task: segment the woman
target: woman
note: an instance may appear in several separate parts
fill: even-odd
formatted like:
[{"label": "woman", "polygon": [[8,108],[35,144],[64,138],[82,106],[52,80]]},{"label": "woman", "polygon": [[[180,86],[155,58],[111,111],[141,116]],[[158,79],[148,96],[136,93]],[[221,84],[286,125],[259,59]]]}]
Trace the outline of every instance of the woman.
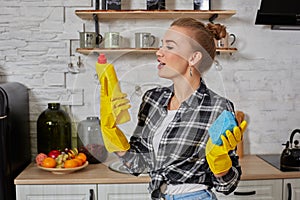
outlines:
[{"label": "woman", "polygon": [[233,150],[241,139],[246,126],[245,120],[241,125],[234,128],[233,132],[226,130],[226,137],[222,136],[223,145],[219,146],[213,144],[209,137],[208,130],[211,125],[224,110],[234,112],[233,104],[228,100],[218,95],[206,87],[201,75],[211,67],[216,51],[213,37],[219,39],[224,33],[224,27],[220,25],[212,25],[206,26],[202,23],[192,18],[182,18],[173,22],[162,39],[162,47],[156,52],[158,63],[158,75],[173,82],[172,86],[152,89],[146,92],[141,103],[138,118],[138,123],[133,135],[130,139],[130,148],[126,151],[118,151],[117,154],[131,173],[137,175],[147,169],[151,179],[149,190],[153,199],[207,199],[217,199],[210,189],[214,187],[220,193],[229,194],[236,188],[241,174],[238,158]]}]

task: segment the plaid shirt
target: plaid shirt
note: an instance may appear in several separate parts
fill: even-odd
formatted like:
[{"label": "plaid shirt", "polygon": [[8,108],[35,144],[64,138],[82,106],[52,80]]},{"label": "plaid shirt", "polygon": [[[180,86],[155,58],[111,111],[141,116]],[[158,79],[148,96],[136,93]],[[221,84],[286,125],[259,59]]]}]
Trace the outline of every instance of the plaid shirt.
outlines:
[{"label": "plaid shirt", "polygon": [[209,137],[208,130],[211,125],[223,110],[233,111],[233,104],[228,100],[220,96],[208,89],[202,80],[200,87],[186,101],[182,103],[174,118],[169,124],[164,133],[160,142],[158,151],[156,157],[153,147],[153,138],[157,129],[162,123],[167,113],[167,106],[169,101],[173,94],[173,86],[169,87],[157,88],[147,91],[143,97],[138,116],[138,124],[133,135],[130,139],[130,148],[125,155],[120,159],[129,166],[129,170],[132,174],[137,175],[147,169],[151,178],[149,185],[149,190],[152,194],[152,199],[157,199],[161,196],[160,187],[163,183],[169,184],[198,183],[207,185],[210,187],[215,187],[217,191],[226,194],[231,193],[237,186],[241,174],[241,170],[238,162],[238,158],[233,151],[229,153],[232,160],[233,166],[225,176],[217,178],[211,172],[205,157],[205,147]]}]

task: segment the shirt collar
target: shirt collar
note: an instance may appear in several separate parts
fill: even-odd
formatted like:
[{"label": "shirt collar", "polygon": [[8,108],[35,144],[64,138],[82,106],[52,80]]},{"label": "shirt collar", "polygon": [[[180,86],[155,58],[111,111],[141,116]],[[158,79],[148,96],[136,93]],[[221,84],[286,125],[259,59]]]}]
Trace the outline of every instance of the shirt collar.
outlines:
[{"label": "shirt collar", "polygon": [[[200,82],[200,86],[199,87],[187,100],[182,103],[184,103],[190,107],[197,107],[204,97],[204,96],[208,95],[208,90],[203,79],[201,78]],[[170,86],[165,88],[164,95],[164,102],[162,102],[163,107],[164,106],[167,106],[170,98],[172,97],[174,90],[174,85],[172,85]]]}]

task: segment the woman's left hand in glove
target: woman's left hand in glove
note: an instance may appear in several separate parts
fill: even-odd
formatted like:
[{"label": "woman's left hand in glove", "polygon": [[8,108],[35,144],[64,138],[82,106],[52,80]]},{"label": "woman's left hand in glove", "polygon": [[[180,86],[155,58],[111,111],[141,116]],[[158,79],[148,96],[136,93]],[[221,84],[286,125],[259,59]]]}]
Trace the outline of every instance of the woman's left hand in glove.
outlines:
[{"label": "woman's left hand in glove", "polygon": [[229,130],[226,131],[226,137],[223,135],[221,135],[222,142],[223,142],[221,146],[220,146],[213,144],[211,139],[210,137],[206,145],[206,158],[210,168],[212,172],[216,175],[221,174],[228,171],[231,168],[232,164],[231,160],[228,154],[229,150],[234,150],[239,142],[243,139],[243,134],[247,126],[247,122],[244,120],[239,126],[235,126],[232,132]]}]

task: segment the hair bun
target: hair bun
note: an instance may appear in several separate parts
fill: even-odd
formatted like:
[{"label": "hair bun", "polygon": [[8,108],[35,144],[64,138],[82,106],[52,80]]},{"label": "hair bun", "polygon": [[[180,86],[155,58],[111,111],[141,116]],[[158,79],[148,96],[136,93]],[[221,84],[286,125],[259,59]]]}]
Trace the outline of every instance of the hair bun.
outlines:
[{"label": "hair bun", "polygon": [[214,38],[218,40],[220,40],[222,38],[226,37],[227,31],[226,32],[226,28],[225,26],[220,24],[215,24],[209,23],[206,25],[206,29],[213,34]]}]

